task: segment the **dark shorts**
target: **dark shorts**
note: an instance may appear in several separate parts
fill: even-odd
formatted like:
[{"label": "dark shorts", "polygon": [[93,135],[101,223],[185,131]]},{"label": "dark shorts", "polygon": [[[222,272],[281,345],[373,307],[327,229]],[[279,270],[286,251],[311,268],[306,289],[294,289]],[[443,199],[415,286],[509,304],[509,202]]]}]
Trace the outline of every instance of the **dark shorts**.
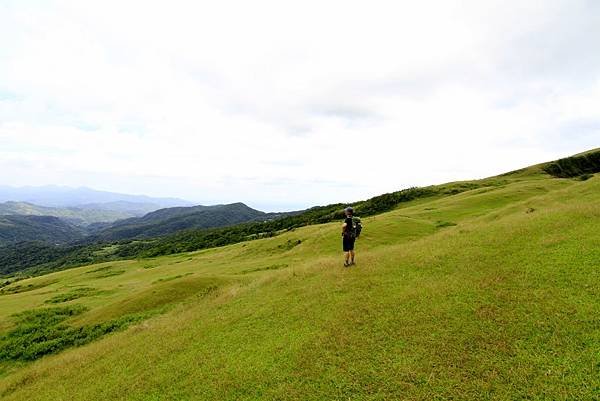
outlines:
[{"label": "dark shorts", "polygon": [[356,237],[343,236],[343,251],[346,252],[354,250],[355,238]]}]

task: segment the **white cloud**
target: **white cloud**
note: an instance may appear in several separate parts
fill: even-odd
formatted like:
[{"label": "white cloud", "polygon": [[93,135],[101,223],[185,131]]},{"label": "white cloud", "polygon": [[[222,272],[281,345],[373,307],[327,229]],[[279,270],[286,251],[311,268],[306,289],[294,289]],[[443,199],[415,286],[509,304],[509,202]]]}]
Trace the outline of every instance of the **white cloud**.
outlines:
[{"label": "white cloud", "polygon": [[6,2],[0,5],[0,184],[69,184],[156,195],[188,197],[205,203],[239,201],[275,209],[357,199],[409,186],[486,176],[599,145],[600,55],[594,48],[600,39],[600,7],[590,1],[555,1],[542,2],[462,1],[385,2],[317,1],[194,2],[190,1]]}]

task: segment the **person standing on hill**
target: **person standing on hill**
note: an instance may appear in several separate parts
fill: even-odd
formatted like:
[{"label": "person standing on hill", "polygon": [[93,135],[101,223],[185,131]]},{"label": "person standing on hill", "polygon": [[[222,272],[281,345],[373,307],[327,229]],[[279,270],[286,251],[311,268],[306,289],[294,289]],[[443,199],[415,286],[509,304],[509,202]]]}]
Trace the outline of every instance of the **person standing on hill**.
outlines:
[{"label": "person standing on hill", "polygon": [[346,217],[342,226],[343,249],[345,257],[344,267],[348,267],[355,264],[355,254],[354,247],[356,238],[358,238],[362,229],[361,219],[353,216],[354,211],[352,207],[347,207],[344,211]]}]

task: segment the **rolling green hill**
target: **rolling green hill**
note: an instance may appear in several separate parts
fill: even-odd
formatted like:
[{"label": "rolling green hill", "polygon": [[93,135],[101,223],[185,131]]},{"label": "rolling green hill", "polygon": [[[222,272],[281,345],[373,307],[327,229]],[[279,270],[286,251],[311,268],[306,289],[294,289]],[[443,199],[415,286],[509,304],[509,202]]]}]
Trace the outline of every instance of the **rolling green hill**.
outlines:
[{"label": "rolling green hill", "polygon": [[589,174],[582,178],[556,178],[543,172],[544,164],[485,180],[444,186],[439,190],[398,203],[391,211],[364,218],[356,268],[342,268],[338,222],[291,228],[274,237],[181,254],[109,262],[66,270],[18,281],[6,280],[0,290],[0,395],[3,400],[380,400],[597,399],[600,395],[600,301],[600,176]]}]

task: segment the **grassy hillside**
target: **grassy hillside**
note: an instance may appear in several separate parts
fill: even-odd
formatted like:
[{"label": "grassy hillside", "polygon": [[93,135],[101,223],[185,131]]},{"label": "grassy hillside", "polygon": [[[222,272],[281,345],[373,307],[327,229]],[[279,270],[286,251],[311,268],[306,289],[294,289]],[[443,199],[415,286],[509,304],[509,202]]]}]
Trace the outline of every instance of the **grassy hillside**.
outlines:
[{"label": "grassy hillside", "polygon": [[4,400],[317,400],[546,399],[559,400],[600,398],[600,302],[600,176],[585,180],[552,178],[535,168],[505,175],[502,182],[454,194],[436,195],[403,203],[393,211],[364,219],[364,231],[358,243],[358,266],[349,270],[341,267],[339,222],[298,228],[275,237],[176,255],[92,265],[5,284],[0,291],[0,397]]}]

